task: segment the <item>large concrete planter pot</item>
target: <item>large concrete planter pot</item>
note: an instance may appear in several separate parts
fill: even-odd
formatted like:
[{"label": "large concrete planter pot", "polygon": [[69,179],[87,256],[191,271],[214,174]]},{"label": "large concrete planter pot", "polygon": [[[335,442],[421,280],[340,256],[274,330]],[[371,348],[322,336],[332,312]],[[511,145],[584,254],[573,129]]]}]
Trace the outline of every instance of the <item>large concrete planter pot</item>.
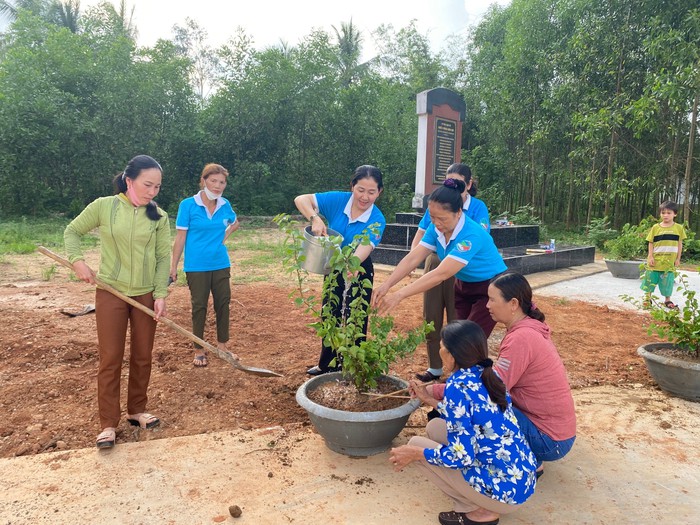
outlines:
[{"label": "large concrete planter pot", "polygon": [[639,266],[644,262],[637,260],[618,261],[605,259],[606,266],[613,276],[618,278],[633,279],[639,279],[642,272]]},{"label": "large concrete planter pot", "polygon": [[[393,409],[373,412],[352,412],[332,409],[318,404],[310,400],[307,394],[324,383],[338,380],[343,376],[340,372],[319,375],[307,381],[298,388],[296,395],[296,402],[308,412],[311,421],[317,431],[325,440],[327,446],[333,451],[350,456],[365,457],[385,451],[390,447],[392,441],[403,429],[410,415],[420,404],[419,400],[413,399],[401,406]],[[397,384],[397,390],[408,386],[408,382],[389,376]]]},{"label": "large concrete planter pot", "polygon": [[671,343],[650,343],[639,347],[637,353],[643,357],[650,373],[661,389],[675,396],[698,402],[700,398],[700,363],[695,363],[671,357],[655,354],[654,351],[658,349],[676,347]]}]

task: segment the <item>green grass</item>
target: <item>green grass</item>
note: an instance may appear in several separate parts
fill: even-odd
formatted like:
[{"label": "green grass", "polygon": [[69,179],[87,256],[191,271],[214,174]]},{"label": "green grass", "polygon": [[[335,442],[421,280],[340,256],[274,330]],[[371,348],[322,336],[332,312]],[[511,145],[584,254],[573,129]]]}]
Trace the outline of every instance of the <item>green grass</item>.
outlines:
[{"label": "green grass", "polygon": [[235,274],[235,283],[240,284],[255,282],[268,281],[282,273],[281,263],[284,252],[284,248],[279,230],[266,228],[256,229],[241,228],[232,235],[228,244],[233,253],[233,270]]},{"label": "green grass", "polygon": [[[63,231],[70,220],[63,218],[33,219],[22,218],[0,222],[0,255],[9,254],[25,254],[34,252],[38,244],[50,247],[63,247]],[[83,239],[83,247],[93,247],[97,245],[97,236],[88,233]]]}]

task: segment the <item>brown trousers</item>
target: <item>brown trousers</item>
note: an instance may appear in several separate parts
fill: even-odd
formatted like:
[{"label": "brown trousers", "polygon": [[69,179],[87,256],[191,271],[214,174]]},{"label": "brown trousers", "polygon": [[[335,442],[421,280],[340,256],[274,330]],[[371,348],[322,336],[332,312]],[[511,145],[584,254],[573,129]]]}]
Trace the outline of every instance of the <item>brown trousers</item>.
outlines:
[{"label": "brown trousers", "polygon": [[[97,288],[95,302],[98,343],[99,347],[98,388],[98,406],[101,428],[118,427],[121,415],[120,400],[120,380],[125,349],[127,325],[130,324],[130,346],[127,400],[127,414],[136,414],[145,412],[147,401],[147,390],[151,373],[153,347],[156,323],[151,317],[106,291]],[[136,301],[152,309],[154,305],[152,294],[132,297]]]},{"label": "brown trousers", "polygon": [[[426,336],[426,342],[429,364],[429,368],[442,369],[442,361],[439,354],[440,344],[440,332],[443,326],[446,310],[447,323],[457,319],[455,301],[454,276],[429,290],[423,293],[423,315],[426,322],[433,322],[435,330]],[[440,260],[437,254],[433,252],[426,259],[424,269],[424,275],[439,266]]]},{"label": "brown trousers", "polygon": [[[435,485],[454,501],[454,511],[465,513],[472,512],[480,507],[499,514],[506,514],[511,513],[519,509],[522,505],[511,505],[497,501],[476,491],[465,480],[460,470],[433,465],[423,459],[415,463]],[[445,420],[437,417],[428,422],[426,429],[427,437],[415,436],[410,439],[408,445],[423,448],[436,448],[440,445],[447,445],[447,429]]]}]

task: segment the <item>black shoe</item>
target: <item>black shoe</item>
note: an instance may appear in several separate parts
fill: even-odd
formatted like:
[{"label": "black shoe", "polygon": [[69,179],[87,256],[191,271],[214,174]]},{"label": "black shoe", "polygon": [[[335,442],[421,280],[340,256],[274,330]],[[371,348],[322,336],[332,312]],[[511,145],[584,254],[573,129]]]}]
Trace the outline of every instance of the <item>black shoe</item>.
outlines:
[{"label": "black shoe", "polygon": [[433,381],[439,380],[441,376],[432,374],[428,369],[425,373],[417,373],[415,376],[416,378],[425,383]]},{"label": "black shoe", "polygon": [[435,418],[439,418],[441,417],[440,412],[439,413],[436,409],[432,409],[427,413],[427,417],[428,421],[429,421]]},{"label": "black shoe", "polygon": [[499,519],[492,520],[487,522],[477,522],[468,518],[466,513],[460,513],[451,511],[449,512],[442,512],[438,514],[439,521],[441,525],[498,525]]}]

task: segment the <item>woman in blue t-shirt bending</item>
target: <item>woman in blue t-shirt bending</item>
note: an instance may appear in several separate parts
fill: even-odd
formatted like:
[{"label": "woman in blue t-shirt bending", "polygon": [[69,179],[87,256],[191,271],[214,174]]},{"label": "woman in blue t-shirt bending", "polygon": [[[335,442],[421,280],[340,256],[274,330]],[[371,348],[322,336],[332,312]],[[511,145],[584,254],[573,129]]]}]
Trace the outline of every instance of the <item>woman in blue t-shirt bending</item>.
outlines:
[{"label": "woman in blue t-shirt bending", "polygon": [[[400,262],[387,280],[373,291],[371,304],[379,309],[380,314],[386,313],[398,305],[405,298],[430,289],[452,276],[456,278],[455,301],[468,306],[457,313],[477,323],[488,337],[495,325],[486,306],[488,299],[488,286],[491,279],[507,269],[490,234],[480,225],[464,214],[462,193],[465,189],[465,182],[455,179],[446,179],[442,185],[430,194],[428,206],[432,222],[420,242]],[[436,252],[441,262],[437,267],[409,285],[393,293],[388,293],[391,288],[418,267],[431,252]]]},{"label": "woman in blue t-shirt bending", "polygon": [[[327,236],[327,227],[320,216],[325,217],[328,222],[328,227],[344,236],[341,247],[350,244],[357,234],[369,233],[370,245],[359,245],[354,252],[361,262],[365,278],[373,282],[374,270],[370,254],[379,243],[387,222],[382,213],[374,204],[383,189],[382,173],[378,168],[370,165],[364,165],[355,169],[351,183],[351,192],[334,191],[322,193],[298,195],[294,202],[299,211],[310,221],[312,233],[317,236]],[[318,364],[306,371],[310,375],[317,375],[341,369],[342,365],[333,349],[323,344]],[[337,285],[332,293],[339,298],[332,314],[339,318],[343,315],[341,298],[345,288],[344,278],[339,275]],[[367,318],[362,332],[367,332]],[[369,230],[370,226],[377,229],[373,232]]]},{"label": "woman in blue t-shirt bending", "polygon": [[[231,295],[230,280],[230,261],[225,242],[229,235],[240,227],[237,217],[228,200],[221,196],[227,184],[228,171],[221,165],[210,163],[204,167],[200,181],[201,191],[192,197],[185,199],[180,203],[176,221],[177,231],[172,254],[170,273],[171,280],[176,282],[178,264],[184,248],[184,269],[191,295],[193,333],[203,340],[209,294],[213,295],[213,301],[216,318],[218,348],[226,353],[229,339],[229,312]],[[204,367],[208,365],[207,354],[201,346],[194,344],[195,352],[193,363],[194,367]],[[232,354],[233,358],[238,359],[238,355]]]}]

